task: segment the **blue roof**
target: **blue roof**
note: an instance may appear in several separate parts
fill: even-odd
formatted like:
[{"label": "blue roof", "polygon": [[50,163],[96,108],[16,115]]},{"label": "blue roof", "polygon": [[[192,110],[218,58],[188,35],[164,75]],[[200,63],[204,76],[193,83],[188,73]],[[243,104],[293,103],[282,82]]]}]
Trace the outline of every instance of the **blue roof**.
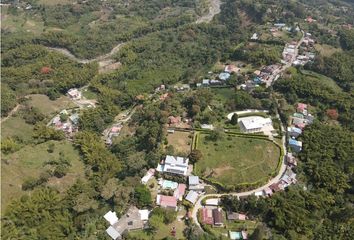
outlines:
[{"label": "blue roof", "polygon": [[172,189],[176,189],[178,185],[178,184],[179,183],[168,180],[164,180],[162,186],[163,189],[169,188]]},{"label": "blue roof", "polygon": [[258,77],[256,77],[252,80],[257,83],[261,83],[262,81],[262,79]]},{"label": "blue roof", "polygon": [[229,231],[230,239],[235,240],[242,239],[242,237],[241,232],[239,232]]},{"label": "blue roof", "polygon": [[230,76],[230,73],[223,72],[219,74],[219,79],[223,80],[227,80]]},{"label": "blue roof", "polygon": [[292,131],[300,134],[302,133],[302,130],[300,128],[294,127],[293,126]]},{"label": "blue roof", "polygon": [[289,141],[289,145],[300,146],[302,146],[302,142],[296,140],[291,138],[290,137],[288,143]]}]

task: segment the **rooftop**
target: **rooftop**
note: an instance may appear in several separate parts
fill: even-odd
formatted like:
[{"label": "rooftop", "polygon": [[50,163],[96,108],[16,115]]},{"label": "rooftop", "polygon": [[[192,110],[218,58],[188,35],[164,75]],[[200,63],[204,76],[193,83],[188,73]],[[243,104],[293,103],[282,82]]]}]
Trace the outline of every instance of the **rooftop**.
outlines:
[{"label": "rooftop", "polygon": [[198,185],[199,183],[199,177],[197,176],[189,176],[188,181],[189,185]]},{"label": "rooftop", "polygon": [[191,192],[190,190],[186,197],[186,201],[187,200],[193,204],[195,204],[196,200],[197,202],[198,196],[197,192],[196,192],[192,190]]}]

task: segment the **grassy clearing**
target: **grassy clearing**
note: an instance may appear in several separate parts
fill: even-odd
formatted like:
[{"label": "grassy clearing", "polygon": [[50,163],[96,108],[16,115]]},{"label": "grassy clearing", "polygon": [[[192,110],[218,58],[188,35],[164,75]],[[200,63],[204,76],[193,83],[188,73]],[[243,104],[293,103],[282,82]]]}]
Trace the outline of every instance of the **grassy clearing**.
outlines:
[{"label": "grassy clearing", "polygon": [[216,99],[224,103],[231,99],[235,96],[235,90],[232,88],[212,88],[212,91],[215,95],[215,99]]},{"label": "grassy clearing", "polygon": [[[81,161],[78,152],[69,141],[50,141],[39,145],[31,146],[29,145],[14,153],[2,156],[1,173],[1,184],[2,196],[1,200],[2,210],[3,212],[11,199],[18,198],[26,192],[21,189],[23,182],[30,177],[38,178],[40,174],[50,167],[44,165],[45,162],[49,160],[55,160],[59,158],[59,153],[62,152],[66,158],[70,160],[71,166],[67,175],[60,179],[55,177],[50,178],[47,185],[57,188],[61,192],[68,188],[70,186],[79,178],[84,176],[84,165]],[[55,145],[53,153],[47,152],[48,146],[52,143]]]},{"label": "grassy clearing", "polygon": [[320,54],[321,55],[326,56],[330,56],[335,53],[338,52],[343,51],[339,48],[336,48],[332,46],[325,44],[315,44],[315,48]]},{"label": "grassy clearing", "polygon": [[53,114],[66,108],[71,108],[76,106],[69,98],[65,96],[61,96],[61,97],[53,101],[48,98],[48,96],[40,94],[31,94],[33,95],[28,95],[30,99],[29,101],[29,105],[37,108],[44,114],[48,116]]},{"label": "grassy clearing", "polygon": [[83,97],[87,98],[85,99],[91,99],[89,100],[93,99],[97,99],[97,95],[96,93],[92,91],[88,88],[89,89],[84,89],[82,92]]},{"label": "grassy clearing", "polygon": [[162,224],[160,225],[158,230],[157,232],[153,234],[149,234],[145,231],[141,230],[135,231],[130,232],[129,235],[131,237],[135,237],[135,239],[149,240],[156,239],[163,239],[168,236],[172,237],[171,232],[173,228],[174,227],[176,231],[176,235],[175,238],[178,239],[184,239],[183,232],[183,231],[186,227],[186,226],[183,220],[175,220],[174,222],[168,225]]},{"label": "grassy clearing", "polygon": [[33,132],[33,125],[27,124],[22,117],[18,116],[15,116],[11,117],[1,124],[1,138],[4,139],[10,137],[14,138],[15,137],[19,137],[17,138],[21,139],[26,142],[31,140]]},{"label": "grassy clearing", "polygon": [[174,133],[169,133],[167,136],[168,144],[173,146],[175,150],[176,153],[180,153],[189,154],[191,149],[192,138],[192,134],[191,134],[188,132],[175,131]]},{"label": "grassy clearing", "polygon": [[254,231],[257,226],[257,222],[255,221],[245,220],[247,221],[228,221],[226,220],[225,211],[223,215],[224,219],[224,223],[225,227],[223,228],[213,228],[213,231],[219,233],[223,235],[227,234],[228,236],[230,230],[231,231],[241,231],[245,229],[247,229],[248,234],[251,235]]},{"label": "grassy clearing", "polygon": [[39,0],[39,3],[45,5],[55,5],[62,4],[60,5],[70,4],[74,4],[72,3],[76,2],[76,0]]},{"label": "grassy clearing", "polygon": [[206,139],[207,135],[200,133],[197,148],[203,152],[203,159],[196,164],[196,173],[201,176],[211,179],[225,185],[235,185],[243,183],[252,183],[267,178],[276,168],[280,154],[278,147],[273,143],[266,140],[231,136],[224,137],[224,139],[213,142]]},{"label": "grassy clearing", "polygon": [[339,93],[343,91],[342,90],[333,79],[330,78],[325,76],[311,71],[303,70],[302,69],[301,73],[308,77],[308,78],[313,80],[314,81],[318,81],[325,85],[326,85],[334,90],[334,91]]}]

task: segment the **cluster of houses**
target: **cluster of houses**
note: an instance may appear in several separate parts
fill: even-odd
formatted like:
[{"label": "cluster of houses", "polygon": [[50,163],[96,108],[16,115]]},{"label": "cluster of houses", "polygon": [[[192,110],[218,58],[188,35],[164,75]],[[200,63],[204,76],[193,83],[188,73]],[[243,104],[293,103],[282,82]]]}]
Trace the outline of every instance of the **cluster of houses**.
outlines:
[{"label": "cluster of houses", "polygon": [[201,83],[197,83],[196,85],[198,88],[201,87],[205,87],[216,86],[225,85],[227,84],[227,80],[230,78],[232,73],[238,74],[239,72],[240,74],[240,68],[232,64],[228,64],[230,65],[226,65],[223,72],[222,72],[213,79],[203,79]]},{"label": "cluster of houses", "polygon": [[289,137],[288,144],[292,151],[296,153],[300,152],[302,149],[302,142],[295,139],[302,134],[302,132],[307,125],[312,124],[314,120],[314,116],[313,116],[309,113],[308,112],[307,104],[302,103],[298,103],[296,109],[296,111],[291,118],[291,125],[288,129],[288,133]]},{"label": "cluster of houses", "polygon": [[300,28],[298,26],[294,27],[287,26],[285,23],[276,23],[270,28],[270,32],[272,33],[273,37],[275,33],[279,31],[287,31],[289,32],[294,30],[295,32],[299,32],[300,30]]},{"label": "cluster of houses", "polygon": [[[182,201],[184,196],[186,201],[190,202],[191,204],[195,204],[201,192],[204,191],[204,185],[200,183],[199,177],[191,175],[191,170],[192,166],[188,164],[190,159],[182,157],[167,155],[165,159],[157,166],[156,171],[161,173],[172,174],[185,177],[188,177],[188,188],[189,192],[186,194],[187,185],[183,183],[179,183],[175,182],[169,180],[159,179],[159,184],[164,192],[170,191],[170,194],[158,194],[156,200],[156,204],[162,207],[172,209],[176,211],[178,209],[177,206],[178,201]],[[149,169],[149,172],[143,178],[144,182],[153,175],[153,171]]]},{"label": "cluster of houses", "polygon": [[79,113],[74,110],[68,110],[64,109],[57,115],[53,118],[49,124],[49,125],[54,127],[55,129],[64,131],[67,136],[70,137],[76,132],[78,131],[79,117]]},{"label": "cluster of houses", "polygon": [[[225,221],[233,222],[236,221],[242,221],[240,222],[247,220],[248,218],[246,214],[234,212],[229,212],[231,211],[224,212],[222,208],[219,207],[219,199],[217,198],[212,198],[210,199],[206,199],[205,201],[205,205],[199,210],[200,220],[201,218],[201,223],[205,225],[209,225],[213,227],[224,227],[225,225]],[[241,230],[243,231],[229,231],[229,235],[230,239],[234,240],[244,239],[248,239],[248,235],[246,230]]]},{"label": "cluster of houses", "polygon": [[295,41],[290,42],[292,43],[287,43],[284,48],[282,55],[283,59],[285,63],[289,63],[291,64],[296,60],[297,54],[297,42]]},{"label": "cluster of houses", "polygon": [[299,50],[299,54],[296,58],[296,59],[293,63],[294,66],[299,65],[303,66],[310,61],[313,61],[315,57],[315,52],[314,54],[315,49],[314,48],[315,40],[311,38],[311,34],[310,33],[306,33],[302,43],[300,46]]},{"label": "cluster of houses", "polygon": [[119,218],[117,216],[115,212],[110,211],[105,214],[104,217],[110,225],[106,230],[106,232],[113,240],[122,239],[123,234],[130,231],[135,230],[144,229],[148,227],[148,222],[150,211],[146,209],[142,209],[140,210],[134,206],[131,206],[125,214]]},{"label": "cluster of houses", "polygon": [[274,81],[276,81],[280,76],[280,75],[282,67],[280,64],[273,64],[264,67],[260,70],[257,70],[253,73],[256,75],[254,79],[253,80],[254,84],[258,84],[265,83],[268,88]]}]

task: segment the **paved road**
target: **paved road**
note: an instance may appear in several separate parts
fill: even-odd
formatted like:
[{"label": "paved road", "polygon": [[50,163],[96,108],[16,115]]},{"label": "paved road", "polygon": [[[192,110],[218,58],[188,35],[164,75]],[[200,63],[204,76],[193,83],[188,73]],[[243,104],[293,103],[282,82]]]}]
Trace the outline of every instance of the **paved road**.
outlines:
[{"label": "paved road", "polygon": [[[232,196],[243,197],[247,196],[252,195],[256,192],[262,191],[266,188],[273,184],[278,182],[286,170],[286,165],[284,159],[286,158],[284,158],[281,165],[280,170],[277,176],[272,179],[268,181],[268,183],[256,189],[244,192],[237,193],[237,192],[230,193],[214,194],[209,194],[201,196],[198,200],[193,208],[192,215],[192,217],[197,226],[201,227],[199,222],[198,221],[197,214],[199,209],[203,207],[201,203],[205,198],[210,197],[218,197],[230,195]],[[303,30],[301,30],[302,34],[302,37],[298,43],[296,47],[296,56],[299,47],[302,43],[304,39],[304,35],[305,35]],[[285,134],[282,138],[282,143],[284,151],[284,154],[286,154],[286,137]],[[284,65],[281,71],[285,71],[287,68],[291,66],[291,63]],[[285,129],[283,125],[282,126],[281,124],[281,129],[284,133]],[[231,118],[233,113],[228,114],[228,119],[229,117]],[[278,117],[279,119],[279,115],[277,115]]]}]

